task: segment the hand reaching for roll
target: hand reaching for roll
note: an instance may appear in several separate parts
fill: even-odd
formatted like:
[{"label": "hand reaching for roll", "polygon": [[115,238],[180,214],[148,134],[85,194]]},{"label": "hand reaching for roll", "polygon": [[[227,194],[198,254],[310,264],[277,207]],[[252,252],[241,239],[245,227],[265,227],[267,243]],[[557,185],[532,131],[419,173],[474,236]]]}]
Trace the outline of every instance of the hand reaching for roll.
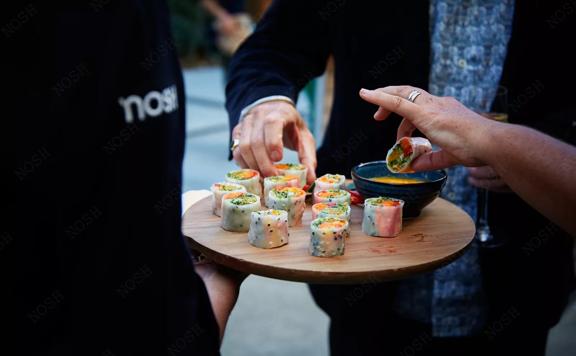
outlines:
[{"label": "hand reaching for roll", "polygon": [[314,138],[300,115],[294,106],[282,101],[269,101],[261,104],[253,108],[233,130],[232,136],[239,141],[239,146],[232,151],[234,159],[240,167],[258,170],[265,177],[279,174],[273,165],[282,159],[284,147],[297,151],[300,163],[307,167],[307,182],[311,183],[315,180],[316,158],[316,146]]}]

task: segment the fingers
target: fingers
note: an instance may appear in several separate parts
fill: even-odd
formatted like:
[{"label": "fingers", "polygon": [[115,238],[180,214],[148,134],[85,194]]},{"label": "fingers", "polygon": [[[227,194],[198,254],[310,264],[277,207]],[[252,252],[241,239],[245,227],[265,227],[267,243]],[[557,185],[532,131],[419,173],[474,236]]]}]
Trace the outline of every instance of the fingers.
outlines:
[{"label": "fingers", "polygon": [[299,131],[298,155],[300,163],[304,165],[307,169],[307,183],[311,184],[316,179],[316,175],[315,171],[317,166],[316,151],[316,145],[314,137],[308,129],[304,128]]},{"label": "fingers", "polygon": [[477,179],[499,179],[500,177],[499,175],[492,167],[488,166],[483,166],[481,167],[472,167],[468,168],[469,176],[474,178]]},{"label": "fingers", "polygon": [[381,90],[372,90],[362,89],[360,92],[360,96],[365,100],[369,102],[380,106],[382,109],[377,117],[382,117],[387,116],[386,111],[390,112],[394,112],[404,117],[407,117],[411,120],[418,117],[421,111],[419,106],[399,96],[389,94]]},{"label": "fingers", "polygon": [[485,189],[490,191],[499,192],[507,192],[511,191],[507,184],[503,180],[499,178],[493,179],[478,179],[473,177],[469,177],[468,182],[475,187]]},{"label": "fingers", "polygon": [[236,148],[233,153],[233,156],[234,160],[239,167],[244,168],[249,168],[249,167],[242,157],[239,148]]},{"label": "fingers", "polygon": [[389,86],[383,88],[375,89],[378,91],[397,96],[407,99],[412,91],[417,91],[421,93],[413,102],[418,105],[424,102],[428,102],[434,97],[426,91],[422,89],[411,86]]},{"label": "fingers", "polygon": [[498,192],[509,192],[510,190],[506,183],[502,180],[498,173],[490,166],[485,166],[481,167],[473,167],[468,169],[469,173],[468,182],[472,185],[476,187]]},{"label": "fingers", "polygon": [[404,118],[401,122],[398,128],[397,133],[397,140],[398,140],[403,137],[408,136],[408,137],[412,136],[412,134],[416,129],[416,127],[408,120]]},{"label": "fingers", "polygon": [[251,148],[252,130],[251,123],[248,116],[246,116],[243,123],[240,138],[240,142],[238,148],[235,150],[238,151],[242,158],[245,164],[245,168],[258,169],[258,165],[254,156]]},{"label": "fingers", "polygon": [[[242,168],[248,168],[247,164],[242,157],[239,147],[236,147],[232,152],[233,158],[237,165],[241,167]],[[240,140],[241,137],[242,123],[240,123],[233,128],[232,134],[232,138],[235,139]]]},{"label": "fingers", "polygon": [[378,121],[382,121],[388,118],[391,113],[391,111],[387,110],[380,106],[374,115],[374,119]]},{"label": "fingers", "polygon": [[301,163],[308,168],[307,181],[312,183],[315,179],[316,159],[316,144],[313,136],[292,105],[271,102],[262,104],[252,110],[234,130],[233,137],[239,137],[239,146],[233,152],[234,159],[243,167],[259,170],[263,176],[277,175],[277,171],[274,166],[274,162],[282,161],[284,145],[297,151]]},{"label": "fingers", "polygon": [[442,150],[427,153],[422,155],[417,158],[412,162],[411,167],[414,171],[425,171],[441,169],[447,168],[455,165],[459,163],[453,156]]},{"label": "fingers", "polygon": [[254,159],[256,165],[254,169],[258,170],[265,177],[270,176],[278,174],[270,158],[266,147],[266,143],[264,126],[267,121],[265,120],[259,119],[254,121],[251,132],[251,138],[250,142],[251,146],[252,156]]},{"label": "fingers", "polygon": [[276,120],[271,120],[267,121],[264,125],[264,134],[265,144],[268,155],[273,162],[277,162],[282,160],[283,156],[283,132],[284,124],[283,120],[280,119]]}]

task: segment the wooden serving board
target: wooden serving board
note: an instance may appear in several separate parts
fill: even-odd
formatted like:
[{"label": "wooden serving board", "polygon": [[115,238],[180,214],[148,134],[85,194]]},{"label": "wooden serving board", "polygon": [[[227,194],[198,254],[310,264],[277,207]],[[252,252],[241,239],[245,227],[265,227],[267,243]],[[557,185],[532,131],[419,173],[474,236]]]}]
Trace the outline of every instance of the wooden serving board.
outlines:
[{"label": "wooden serving board", "polygon": [[274,249],[262,249],[251,246],[248,242],[247,233],[236,233],[224,231],[220,227],[220,218],[211,213],[211,196],[199,201],[188,209],[183,218],[183,234],[190,238],[191,246],[217,262],[226,266],[243,272],[277,279],[313,283],[350,284],[392,280],[409,277],[413,275],[433,270],[446,264],[457,258],[471,242],[475,233],[475,225],[469,216],[461,209],[445,200],[438,198],[422,211],[420,217],[403,220],[403,231],[399,236],[392,238],[381,238],[365,236],[361,231],[362,208],[353,206],[351,220],[351,237],[346,240],[344,256],[325,258],[309,256],[308,250],[311,216],[311,207],[307,205],[302,226],[290,228],[290,244]]}]

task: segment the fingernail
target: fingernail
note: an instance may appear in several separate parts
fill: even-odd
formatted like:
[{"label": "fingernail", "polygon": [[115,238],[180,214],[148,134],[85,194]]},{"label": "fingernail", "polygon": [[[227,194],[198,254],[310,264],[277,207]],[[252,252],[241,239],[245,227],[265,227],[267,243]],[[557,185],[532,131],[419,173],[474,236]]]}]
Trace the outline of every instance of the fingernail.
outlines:
[{"label": "fingernail", "polygon": [[360,93],[361,95],[365,95],[369,93],[369,90],[362,88],[360,91]]},{"label": "fingernail", "polygon": [[270,156],[270,157],[273,161],[277,161],[281,159],[280,153],[276,151],[273,151]]}]

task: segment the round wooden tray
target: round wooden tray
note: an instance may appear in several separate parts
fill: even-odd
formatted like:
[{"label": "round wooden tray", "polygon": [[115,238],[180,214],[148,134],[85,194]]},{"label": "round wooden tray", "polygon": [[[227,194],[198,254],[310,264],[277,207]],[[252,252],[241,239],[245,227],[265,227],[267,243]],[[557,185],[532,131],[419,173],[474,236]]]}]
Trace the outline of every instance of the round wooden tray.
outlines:
[{"label": "round wooden tray", "polygon": [[305,212],[302,226],[290,228],[290,243],[277,249],[259,249],[248,244],[247,233],[234,233],[225,231],[220,228],[220,218],[211,213],[211,196],[199,201],[188,209],[183,218],[183,234],[189,238],[191,246],[217,262],[231,268],[247,273],[284,280],[314,283],[347,284],[364,283],[405,278],[416,274],[433,270],[454,260],[461,254],[473,239],[475,232],[475,226],[472,220],[463,210],[441,198],[437,199],[422,211],[420,217],[404,220],[402,234],[393,238],[379,238],[366,236],[361,232],[362,209],[353,205],[351,220],[351,237],[346,240],[344,257],[323,258],[310,256],[308,252],[309,236],[309,226],[311,219],[311,209],[309,205]]}]

